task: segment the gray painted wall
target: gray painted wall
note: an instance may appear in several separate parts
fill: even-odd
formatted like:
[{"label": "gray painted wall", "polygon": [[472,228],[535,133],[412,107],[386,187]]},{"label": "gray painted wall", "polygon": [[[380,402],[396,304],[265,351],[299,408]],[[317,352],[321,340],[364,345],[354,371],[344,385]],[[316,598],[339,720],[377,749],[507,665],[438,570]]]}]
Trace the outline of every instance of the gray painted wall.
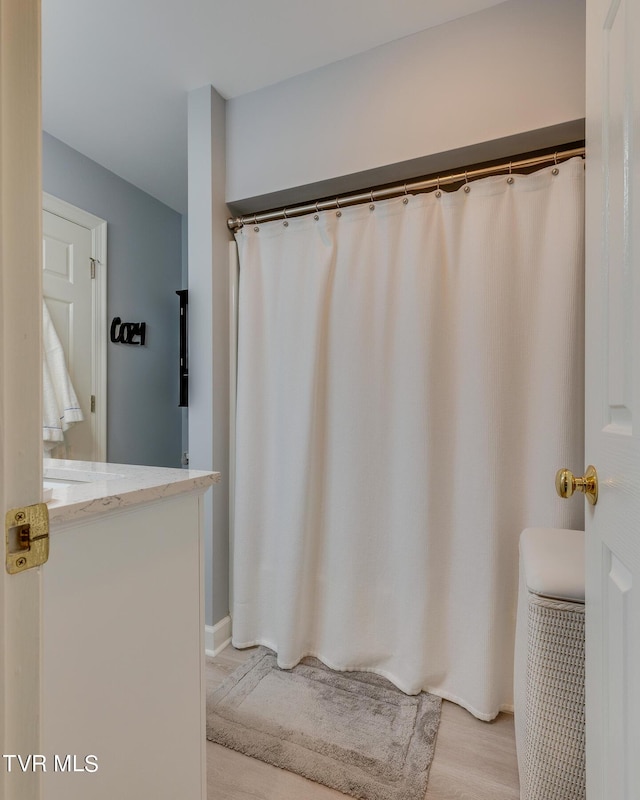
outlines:
[{"label": "gray painted wall", "polygon": [[229,328],[228,306],[229,244],[231,237],[226,221],[229,212],[224,202],[226,101],[209,85],[188,93],[188,217],[190,390],[189,423],[190,465],[195,469],[221,471],[221,480],[204,498],[205,604],[205,624],[212,625],[226,617],[229,609]]},{"label": "gray painted wall", "polygon": [[[181,235],[182,239],[182,283],[180,288],[184,289],[188,289],[188,217],[186,213],[182,217]],[[189,411],[187,407],[181,409],[182,435],[182,453],[189,453],[189,433],[188,429],[189,421]]]},{"label": "gray painted wall", "polygon": [[43,134],[43,190],[104,219],[108,222],[107,312],[109,323],[115,315],[126,321],[147,323],[146,346],[140,347],[107,343],[108,383],[107,456],[110,462],[179,467],[182,447],[182,414],[178,406],[178,369],[179,345],[178,299],[174,292],[183,286],[182,267],[182,218],[180,214],[48,134]]},{"label": "gray painted wall", "polygon": [[[402,181],[482,161],[508,156],[581,138],[582,128],[564,138],[558,128],[585,117],[585,0],[511,0],[236,98],[227,102],[227,203],[246,213],[396,181]],[[530,134],[551,128],[552,138]]]}]

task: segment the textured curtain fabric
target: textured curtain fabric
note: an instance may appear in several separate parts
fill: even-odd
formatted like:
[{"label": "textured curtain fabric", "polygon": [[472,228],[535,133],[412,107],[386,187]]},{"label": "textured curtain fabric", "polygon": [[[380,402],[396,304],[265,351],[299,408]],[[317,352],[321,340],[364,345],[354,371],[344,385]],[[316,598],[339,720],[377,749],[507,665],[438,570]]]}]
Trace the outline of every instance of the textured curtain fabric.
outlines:
[{"label": "textured curtain fabric", "polygon": [[578,159],[527,176],[493,177],[470,184],[470,191],[414,196],[350,208],[282,222],[244,227],[237,235],[240,263],[234,564],[233,641],[238,648],[261,643],[277,651],[279,666],[289,668],[309,654],[336,669],[376,671],[410,695],[425,689],[460,704],[482,719],[490,719],[511,703],[519,534],[527,526],[582,528],[583,502],[560,501],[554,490],[555,470],[564,465],[580,470],[583,464],[583,163]]}]

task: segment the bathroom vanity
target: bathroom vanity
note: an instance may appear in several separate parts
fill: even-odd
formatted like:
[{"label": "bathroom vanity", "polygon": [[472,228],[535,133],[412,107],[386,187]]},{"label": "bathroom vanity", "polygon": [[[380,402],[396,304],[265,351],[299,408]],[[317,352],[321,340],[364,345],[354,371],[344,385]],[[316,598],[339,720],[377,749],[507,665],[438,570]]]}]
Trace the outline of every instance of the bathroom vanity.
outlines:
[{"label": "bathroom vanity", "polygon": [[206,793],[204,695],[203,536],[202,495],[220,477],[217,473],[45,459],[44,486],[53,493],[48,503],[50,519],[50,556],[42,570],[43,620],[42,750],[48,768],[43,778],[45,800],[106,800],[147,797],[156,800],[204,800]]}]

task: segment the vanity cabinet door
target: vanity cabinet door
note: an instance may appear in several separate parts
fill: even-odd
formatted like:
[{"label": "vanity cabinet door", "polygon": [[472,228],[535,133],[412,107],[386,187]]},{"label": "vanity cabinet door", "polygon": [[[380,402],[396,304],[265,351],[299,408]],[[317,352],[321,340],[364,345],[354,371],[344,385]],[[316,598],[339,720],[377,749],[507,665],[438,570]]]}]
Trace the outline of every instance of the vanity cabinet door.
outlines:
[{"label": "vanity cabinet door", "polygon": [[[201,554],[201,503],[198,495],[186,495],[123,511],[111,512],[94,520],[52,532],[51,557],[44,575],[44,661],[43,740],[49,766],[44,781],[44,800],[106,800],[147,797],[156,800],[202,800],[205,796],[205,739],[203,675],[203,632]],[[67,769],[61,769],[68,754]]]}]

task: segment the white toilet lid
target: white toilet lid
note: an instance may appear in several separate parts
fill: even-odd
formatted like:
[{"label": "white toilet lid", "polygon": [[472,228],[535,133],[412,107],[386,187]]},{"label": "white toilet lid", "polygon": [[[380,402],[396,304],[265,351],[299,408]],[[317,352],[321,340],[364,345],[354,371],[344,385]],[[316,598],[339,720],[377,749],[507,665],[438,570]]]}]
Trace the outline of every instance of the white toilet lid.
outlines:
[{"label": "white toilet lid", "polygon": [[584,532],[564,529],[528,528],[523,531],[520,538],[520,557],[527,586],[530,592],[549,598],[584,603],[585,589]]}]

